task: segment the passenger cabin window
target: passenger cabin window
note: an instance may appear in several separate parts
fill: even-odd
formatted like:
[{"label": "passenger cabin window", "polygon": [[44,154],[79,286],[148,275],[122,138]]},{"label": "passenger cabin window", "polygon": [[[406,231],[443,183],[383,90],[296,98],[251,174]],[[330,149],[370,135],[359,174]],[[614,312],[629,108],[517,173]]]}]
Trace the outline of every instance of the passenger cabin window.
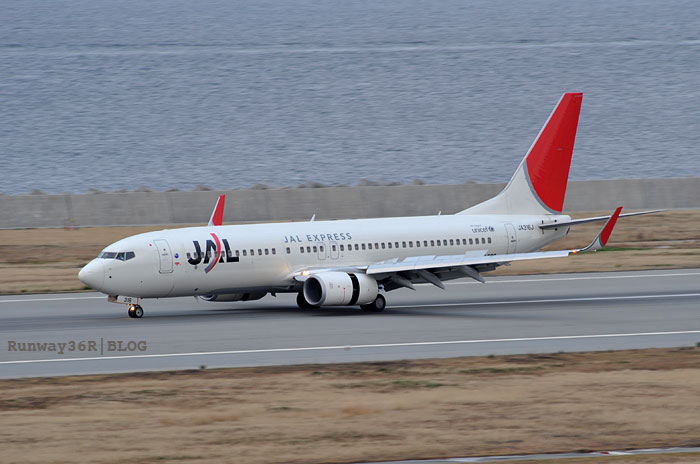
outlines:
[{"label": "passenger cabin window", "polygon": [[312,247],[308,246],[306,248],[307,253],[311,253],[311,248]]},{"label": "passenger cabin window", "polygon": [[324,246],[322,245],[319,246],[319,251],[322,252],[324,251]]},{"label": "passenger cabin window", "polygon": [[395,248],[399,248],[399,242],[394,242]]},{"label": "passenger cabin window", "polygon": [[381,244],[381,248],[384,249],[385,249],[385,245],[386,245],[383,241]]},{"label": "passenger cabin window", "polygon": [[273,255],[276,255],[276,248],[272,248],[272,250],[271,250]]},{"label": "passenger cabin window", "polygon": [[330,247],[332,247],[332,251],[336,251],[336,245],[334,244]]},{"label": "passenger cabin window", "polygon": [[251,249],[250,251],[250,255],[253,256],[255,255],[254,250],[255,249]]},{"label": "passenger cabin window", "polygon": [[484,242],[486,242],[484,237],[481,238],[481,243],[484,244],[486,243]]},{"label": "passenger cabin window", "polygon": [[290,247],[286,247],[286,253],[289,254],[291,253],[291,251]]},{"label": "passenger cabin window", "polygon": [[247,254],[246,250],[242,250],[242,254],[243,256],[247,256]]},{"label": "passenger cabin window", "polygon": [[342,243],[340,246],[340,251],[344,251],[344,246]]},{"label": "passenger cabin window", "polygon": [[304,247],[300,247],[300,253],[302,253],[303,255],[304,251]]},{"label": "passenger cabin window", "polygon": [[269,255],[269,249],[266,248],[265,251],[265,255]]},{"label": "passenger cabin window", "polygon": [[372,250],[372,245],[370,242],[368,245],[368,249]]},{"label": "passenger cabin window", "polygon": [[405,248],[407,247],[405,246],[407,246],[405,241],[403,242],[402,243],[402,247]]},{"label": "passenger cabin window", "polygon": [[472,245],[473,243],[473,239],[471,238],[469,238],[469,244]]},{"label": "passenger cabin window", "polygon": [[427,247],[428,246],[428,242],[426,239],[423,243],[424,247]]},{"label": "passenger cabin window", "polygon": [[487,240],[490,245],[492,242],[491,236],[490,238],[489,236]]},{"label": "passenger cabin window", "polygon": [[361,245],[362,250],[365,250],[366,248],[366,246],[363,242]]},{"label": "passenger cabin window", "polygon": [[357,252],[359,249],[359,245],[357,244],[355,244],[354,247]]},{"label": "passenger cabin window", "polygon": [[409,247],[412,248],[413,246],[413,241],[409,241],[408,244],[409,242]]},{"label": "passenger cabin window", "polygon": [[434,240],[431,240],[430,242],[430,246],[435,246],[435,244]]},{"label": "passenger cabin window", "polygon": [[313,246],[313,252],[316,253],[318,252],[317,246]]},{"label": "passenger cabin window", "polygon": [[392,243],[390,242],[388,242],[388,248],[391,249],[392,247]]}]

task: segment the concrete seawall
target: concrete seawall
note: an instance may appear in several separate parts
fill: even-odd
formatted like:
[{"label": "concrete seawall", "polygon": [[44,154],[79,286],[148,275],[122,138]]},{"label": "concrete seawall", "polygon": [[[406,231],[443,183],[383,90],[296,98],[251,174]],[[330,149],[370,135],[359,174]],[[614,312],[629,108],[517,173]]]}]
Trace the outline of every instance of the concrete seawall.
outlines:
[{"label": "concrete seawall", "polygon": [[[459,184],[455,185],[416,185],[239,190],[225,191],[97,193],[87,194],[0,196],[0,228],[63,227],[68,222],[81,226],[194,224],[207,222],[219,193],[228,194],[224,222],[308,220],[314,213],[319,220],[326,219],[427,215],[439,213],[451,214],[494,196],[503,188],[504,184]],[[564,211],[610,211],[621,204],[628,210],[664,208],[673,209],[700,209],[700,178],[679,178],[675,179],[635,179],[569,182]]]}]

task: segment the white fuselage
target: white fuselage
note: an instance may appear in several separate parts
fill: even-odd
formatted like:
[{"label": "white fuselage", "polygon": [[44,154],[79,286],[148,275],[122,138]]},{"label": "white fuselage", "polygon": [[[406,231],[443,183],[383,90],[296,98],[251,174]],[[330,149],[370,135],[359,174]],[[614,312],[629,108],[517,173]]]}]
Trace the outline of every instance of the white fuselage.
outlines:
[{"label": "white fuselage", "polygon": [[196,227],[149,232],[124,239],[106,247],[101,255],[85,267],[83,277],[89,276],[92,287],[106,294],[148,298],[252,292],[282,292],[299,291],[300,284],[293,276],[301,270],[350,267],[357,268],[390,259],[435,255],[457,255],[472,252],[485,252],[490,255],[533,252],[564,236],[569,227],[543,230],[538,227],[542,223],[565,222],[571,219],[565,215],[445,215],[414,217]]}]

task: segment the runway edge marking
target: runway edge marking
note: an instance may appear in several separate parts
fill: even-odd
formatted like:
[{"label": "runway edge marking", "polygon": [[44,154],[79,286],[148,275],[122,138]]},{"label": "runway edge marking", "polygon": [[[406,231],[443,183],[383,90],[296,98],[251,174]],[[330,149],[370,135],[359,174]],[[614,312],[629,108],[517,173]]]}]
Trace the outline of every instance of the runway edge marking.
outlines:
[{"label": "runway edge marking", "polygon": [[106,360],[139,359],[152,358],[185,357],[220,355],[251,354],[285,352],[320,351],[378,348],[386,348],[420,346],[428,346],[470,344],[517,342],[586,339],[633,337],[673,335],[700,334],[700,330],[693,330],[662,332],[629,333],[613,334],[579,335],[498,339],[469,340],[418,342],[389,343],[385,344],[343,345],[332,346],[262,349],[207,352],[175,353],[144,355],[133,355],[75,358],[28,360],[6,361],[0,361],[0,365],[63,362],[72,362]]},{"label": "runway edge marking", "polygon": [[433,307],[475,306],[488,305],[504,305],[521,304],[544,303],[577,302],[619,300],[633,300],[663,298],[678,298],[699,297],[700,293],[680,293],[678,294],[640,295],[614,296],[592,297],[567,298],[545,299],[521,300],[492,301],[449,303],[424,304],[388,306],[389,309],[403,309],[410,308]]}]

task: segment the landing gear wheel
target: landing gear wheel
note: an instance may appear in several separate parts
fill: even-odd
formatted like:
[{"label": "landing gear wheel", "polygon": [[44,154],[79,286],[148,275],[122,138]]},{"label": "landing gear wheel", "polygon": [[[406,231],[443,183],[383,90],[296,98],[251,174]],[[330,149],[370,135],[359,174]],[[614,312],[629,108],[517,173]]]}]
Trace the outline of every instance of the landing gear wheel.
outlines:
[{"label": "landing gear wheel", "polygon": [[363,311],[370,312],[380,312],[384,310],[386,306],[386,300],[383,295],[379,294],[373,302],[365,305],[360,306]]},{"label": "landing gear wheel", "polygon": [[129,317],[134,318],[142,318],[144,314],[143,308],[139,305],[130,305],[128,311],[128,313]]},{"label": "landing gear wheel", "polygon": [[318,306],[312,305],[304,298],[303,293],[304,292],[299,292],[296,300],[298,307],[302,309],[316,309],[320,307]]}]

